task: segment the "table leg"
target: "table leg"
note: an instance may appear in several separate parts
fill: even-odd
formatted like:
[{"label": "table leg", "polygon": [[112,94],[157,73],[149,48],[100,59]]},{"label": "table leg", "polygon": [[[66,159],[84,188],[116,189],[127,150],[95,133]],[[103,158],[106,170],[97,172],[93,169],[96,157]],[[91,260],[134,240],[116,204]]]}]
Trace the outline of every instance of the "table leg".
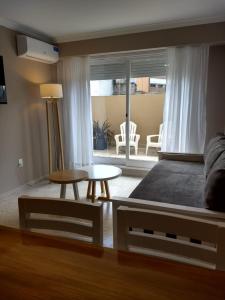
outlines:
[{"label": "table leg", "polygon": [[90,181],[88,181],[87,195],[87,197],[86,195],[87,199],[91,199],[91,194],[92,186],[92,182]]},{"label": "table leg", "polygon": [[92,191],[91,198],[92,202],[94,202],[96,197],[96,181],[93,181],[92,184]]},{"label": "table leg", "polygon": [[101,191],[102,196],[105,196],[105,191],[104,182],[102,181],[100,181]]},{"label": "table leg", "polygon": [[104,181],[105,188],[106,194],[106,200],[109,200],[110,198],[110,194],[109,190],[108,181]]},{"label": "table leg", "polygon": [[61,184],[60,194],[60,198],[64,198],[65,200],[66,194],[66,184]]},{"label": "table leg", "polygon": [[74,195],[75,200],[79,200],[80,198],[79,197],[79,193],[77,183],[75,183],[77,182],[73,183],[73,187]]},{"label": "table leg", "polygon": [[97,198],[100,200],[106,201],[110,200],[110,194],[109,190],[108,181],[102,181],[100,182],[101,186],[101,190],[102,194],[100,197]]}]

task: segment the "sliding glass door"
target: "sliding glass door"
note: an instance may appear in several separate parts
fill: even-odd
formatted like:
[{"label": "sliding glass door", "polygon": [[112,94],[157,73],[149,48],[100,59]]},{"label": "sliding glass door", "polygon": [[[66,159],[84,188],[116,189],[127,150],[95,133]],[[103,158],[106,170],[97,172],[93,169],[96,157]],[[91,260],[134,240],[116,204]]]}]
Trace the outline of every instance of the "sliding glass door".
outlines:
[{"label": "sliding glass door", "polygon": [[91,66],[91,88],[93,119],[94,148],[93,150],[95,162],[119,164],[136,167],[146,167],[158,160],[158,156],[157,151],[160,150],[160,128],[162,128],[163,118],[163,109],[166,84],[167,52],[164,48],[163,50],[156,50],[145,53],[136,53],[129,54],[99,57],[94,59]]},{"label": "sliding glass door", "polygon": [[125,164],[126,156],[126,139],[125,135],[126,121],[126,64],[121,64],[109,62],[109,63],[91,65],[91,88],[92,106],[93,128],[93,153],[95,161],[106,162],[112,162],[118,164]]},{"label": "sliding glass door", "polygon": [[136,160],[136,165],[141,164],[141,162],[154,162],[158,160],[158,152],[161,146],[161,134],[160,129],[163,125],[163,113],[166,84],[166,66],[165,56],[160,52],[152,52],[149,58],[139,59],[132,61],[130,65],[130,82],[131,86],[130,93],[130,121],[136,123],[136,132],[138,140],[138,150],[130,153],[129,159],[132,166]]}]

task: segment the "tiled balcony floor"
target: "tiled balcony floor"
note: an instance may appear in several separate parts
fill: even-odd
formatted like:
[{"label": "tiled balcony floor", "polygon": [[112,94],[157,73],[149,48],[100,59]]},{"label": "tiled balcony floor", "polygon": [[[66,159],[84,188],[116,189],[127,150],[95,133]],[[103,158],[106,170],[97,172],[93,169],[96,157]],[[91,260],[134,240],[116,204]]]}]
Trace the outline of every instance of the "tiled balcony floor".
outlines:
[{"label": "tiled balcony floor", "polygon": [[[138,154],[136,155],[135,156],[134,151],[135,150],[131,149],[130,159],[133,160],[152,161],[158,162],[158,158],[157,149],[151,148],[149,148],[148,153],[148,155],[145,154],[145,149],[144,147],[140,147],[138,150]],[[94,150],[94,156],[112,158],[125,158],[125,148],[124,150],[121,146],[118,156],[116,153],[116,147],[111,147],[111,148],[104,150]]]}]

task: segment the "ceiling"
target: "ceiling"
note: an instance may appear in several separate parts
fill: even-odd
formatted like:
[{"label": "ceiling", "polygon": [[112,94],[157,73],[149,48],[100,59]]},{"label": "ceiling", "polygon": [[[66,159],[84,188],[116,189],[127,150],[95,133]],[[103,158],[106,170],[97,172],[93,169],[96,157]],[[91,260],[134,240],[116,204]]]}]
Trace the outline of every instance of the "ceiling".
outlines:
[{"label": "ceiling", "polygon": [[47,40],[52,40],[60,42],[107,36],[166,28],[225,21],[225,0],[38,0],[0,0],[0,25],[1,25]]}]

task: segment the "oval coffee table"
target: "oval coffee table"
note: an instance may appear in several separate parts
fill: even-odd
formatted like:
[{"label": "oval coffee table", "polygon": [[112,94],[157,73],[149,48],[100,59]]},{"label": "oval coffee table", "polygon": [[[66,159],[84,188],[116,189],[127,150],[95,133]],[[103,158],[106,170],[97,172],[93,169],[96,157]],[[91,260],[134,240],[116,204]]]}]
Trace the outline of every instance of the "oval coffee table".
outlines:
[{"label": "oval coffee table", "polygon": [[49,181],[52,181],[50,182],[61,184],[60,197],[61,198],[65,198],[66,194],[66,184],[72,184],[73,186],[73,188],[75,200],[79,200],[79,194],[78,190],[77,183],[78,182],[85,180],[88,178],[88,173],[82,170],[77,170],[73,169],[71,170],[63,170],[54,172],[49,175]]},{"label": "oval coffee table", "polygon": [[[110,199],[110,195],[108,183],[108,180],[110,180],[118,177],[122,174],[122,170],[120,168],[109,165],[93,165],[81,169],[87,172],[88,172],[88,179],[87,199],[92,199],[92,203],[97,198],[98,200],[108,200]],[[97,197],[96,196],[96,182],[99,181],[101,186],[101,196]]]}]

